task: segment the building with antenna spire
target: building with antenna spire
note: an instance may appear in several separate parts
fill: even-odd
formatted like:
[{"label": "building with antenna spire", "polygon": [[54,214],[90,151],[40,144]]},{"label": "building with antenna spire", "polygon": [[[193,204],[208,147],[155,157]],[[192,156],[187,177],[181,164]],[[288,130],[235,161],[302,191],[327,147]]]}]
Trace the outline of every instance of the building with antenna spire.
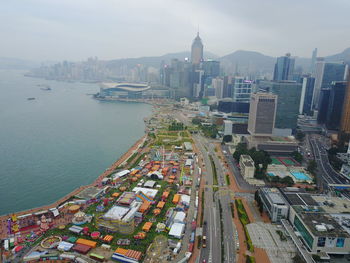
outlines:
[{"label": "building with antenna spire", "polygon": [[199,36],[199,32],[197,32],[197,35],[192,44],[191,49],[191,60],[192,64],[199,65],[203,60],[203,44],[201,39]]}]

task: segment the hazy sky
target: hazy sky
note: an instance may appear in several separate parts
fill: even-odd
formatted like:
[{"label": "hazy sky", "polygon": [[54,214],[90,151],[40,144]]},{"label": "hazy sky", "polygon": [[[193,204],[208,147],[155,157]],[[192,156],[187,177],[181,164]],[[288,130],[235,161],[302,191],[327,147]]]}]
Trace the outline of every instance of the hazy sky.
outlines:
[{"label": "hazy sky", "polygon": [[268,55],[277,56],[282,55],[288,51],[293,55],[310,57],[313,48],[318,47],[321,56],[337,53],[350,46],[350,21],[349,17],[350,0],[122,0],[2,0],[0,4],[0,57],[13,57],[38,60],[81,60],[91,56],[97,56],[102,59],[149,56],[188,50],[197,31],[198,25],[205,49],[221,56],[240,49],[258,51]]}]

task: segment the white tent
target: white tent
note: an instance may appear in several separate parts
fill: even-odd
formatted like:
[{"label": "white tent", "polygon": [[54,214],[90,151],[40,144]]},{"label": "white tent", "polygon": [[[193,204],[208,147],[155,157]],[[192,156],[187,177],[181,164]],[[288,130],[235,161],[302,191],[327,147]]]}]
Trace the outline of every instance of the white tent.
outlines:
[{"label": "white tent", "polygon": [[181,238],[185,228],[185,224],[181,223],[174,223],[171,228],[169,232],[169,235],[179,239]]},{"label": "white tent", "polygon": [[176,223],[183,223],[186,217],[186,213],[181,211],[180,211],[178,212],[177,212],[174,218],[173,222]]},{"label": "white tent", "polygon": [[188,195],[181,195],[181,201],[180,202],[185,205],[188,206],[189,206],[191,197]]}]

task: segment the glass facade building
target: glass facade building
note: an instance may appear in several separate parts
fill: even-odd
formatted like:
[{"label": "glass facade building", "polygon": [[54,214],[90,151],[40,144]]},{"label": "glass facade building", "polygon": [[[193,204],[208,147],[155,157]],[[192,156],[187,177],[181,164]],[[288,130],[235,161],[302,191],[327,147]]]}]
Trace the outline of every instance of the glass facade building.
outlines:
[{"label": "glass facade building", "polygon": [[275,81],[292,80],[292,78],[294,70],[295,59],[291,58],[290,54],[289,53],[284,56],[280,57],[277,58],[277,61],[275,65],[274,71],[274,75],[273,80]]},{"label": "glass facade building", "polygon": [[252,81],[246,80],[244,78],[240,77],[236,77],[234,80],[233,88],[232,93],[232,97],[234,102],[244,102],[249,103],[252,90]]},{"label": "glass facade building", "polygon": [[301,97],[302,84],[291,81],[261,81],[258,86],[259,90],[264,90],[268,92],[272,92],[278,96],[277,101],[277,107],[275,124],[275,128],[286,129],[296,129]]}]

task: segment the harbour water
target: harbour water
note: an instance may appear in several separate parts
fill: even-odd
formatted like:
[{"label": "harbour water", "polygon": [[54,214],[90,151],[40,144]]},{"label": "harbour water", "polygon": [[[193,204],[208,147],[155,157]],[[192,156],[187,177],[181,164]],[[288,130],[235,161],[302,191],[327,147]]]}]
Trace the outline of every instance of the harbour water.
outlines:
[{"label": "harbour water", "polygon": [[[143,119],[151,114],[151,105],[138,103],[106,102],[94,100],[90,94],[97,92],[99,88],[97,84],[72,83],[60,82],[24,77],[24,71],[16,71],[0,70],[0,215],[23,210],[52,203],[81,185],[89,184],[126,151],[137,140],[144,134],[144,124]],[[52,90],[43,90],[40,85],[49,85]],[[26,100],[33,97],[35,100]]]}]

